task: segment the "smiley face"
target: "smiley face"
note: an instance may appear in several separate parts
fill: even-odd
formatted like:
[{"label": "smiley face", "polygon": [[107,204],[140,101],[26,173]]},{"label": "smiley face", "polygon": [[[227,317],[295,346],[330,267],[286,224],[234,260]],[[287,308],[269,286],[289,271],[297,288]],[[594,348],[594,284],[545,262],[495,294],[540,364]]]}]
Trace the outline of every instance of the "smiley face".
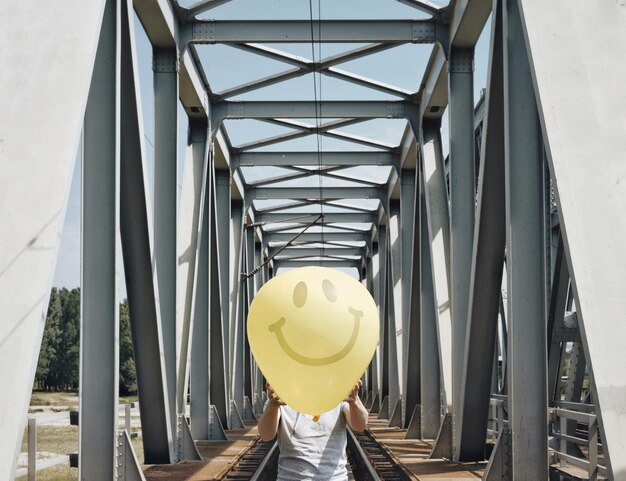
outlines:
[{"label": "smiley face", "polygon": [[256,295],[250,308],[247,328],[251,351],[257,364],[270,384],[283,400],[299,411],[310,414],[319,414],[330,409],[342,400],[367,367],[376,348],[379,330],[378,310],[374,301],[365,287],[353,277],[337,270],[319,267],[307,267],[289,271],[274,278],[265,284]]},{"label": "smiley face", "polygon": [[[354,318],[354,322],[351,335],[347,343],[338,351],[330,356],[320,357],[310,357],[302,355],[291,348],[282,331],[282,328],[287,321],[283,316],[277,321],[269,326],[269,330],[275,334],[279,344],[285,353],[292,359],[299,363],[311,366],[317,366],[329,364],[338,361],[347,355],[353,348],[357,341],[360,325],[360,321],[363,316],[363,311],[354,308],[349,305],[348,310]],[[300,281],[295,287],[293,293],[293,302],[296,307],[301,309],[305,306],[307,298],[308,288],[306,282]],[[322,280],[322,288],[324,295],[329,302],[333,303],[337,301],[337,291],[335,285],[327,279]]]}]

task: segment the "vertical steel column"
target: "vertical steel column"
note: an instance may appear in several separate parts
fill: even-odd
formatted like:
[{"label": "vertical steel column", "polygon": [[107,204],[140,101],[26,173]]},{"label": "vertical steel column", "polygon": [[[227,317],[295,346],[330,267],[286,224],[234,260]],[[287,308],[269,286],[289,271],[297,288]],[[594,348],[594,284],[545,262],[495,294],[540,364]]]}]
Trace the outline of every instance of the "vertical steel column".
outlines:
[{"label": "vertical steel column", "polygon": [[119,53],[119,3],[115,0],[107,0],[85,116],[83,132],[82,175],[81,248],[80,403],[79,480],[109,481],[115,477],[115,436],[118,418],[119,360],[119,309],[117,299],[116,257],[119,227]]},{"label": "vertical steel column", "polygon": [[461,415],[463,370],[464,366],[465,340],[468,320],[469,287],[470,281],[474,227],[475,191],[474,153],[475,149],[473,91],[473,48],[457,48],[453,47],[450,52],[449,67],[450,189],[450,258],[452,322],[452,376],[453,445],[457,445],[459,420]]},{"label": "vertical steel column", "polygon": [[145,462],[149,464],[169,463],[175,458],[169,414],[163,351],[163,344],[158,303],[156,280],[153,274],[149,215],[146,196],[146,179],[143,146],[143,127],[140,115],[137,85],[134,32],[134,14],[131,3],[123,0],[121,18],[121,121],[120,200],[121,207],[120,226],[137,377],[138,393],[141,400],[141,420]]},{"label": "vertical steel column", "polygon": [[558,400],[560,396],[557,397],[557,387],[559,383],[560,376],[561,354],[561,341],[556,334],[556,330],[563,326],[567,302],[570,280],[569,272],[565,255],[562,237],[559,234],[555,259],[555,264],[548,316],[547,335],[548,357],[548,397],[550,405],[554,405],[554,401]]},{"label": "vertical steel column", "polygon": [[[178,89],[178,61],[176,49],[154,48],[153,54],[154,90],[154,258],[158,280],[161,326],[163,337],[165,368],[172,434],[176,434],[176,370],[176,358],[177,342],[176,323],[177,211],[177,171]],[[184,405],[178,409],[184,413]]]},{"label": "vertical steel column", "polygon": [[401,191],[402,259],[403,299],[403,353],[404,377],[403,381],[404,389],[405,415],[403,427],[407,427],[415,407],[421,403],[420,394],[420,321],[419,268],[419,246],[420,242],[419,235],[420,224],[419,205],[419,194],[416,188],[416,180],[419,169],[414,170],[403,170],[401,180]]},{"label": "vertical steel column", "polygon": [[[254,364],[255,380],[253,389],[255,394],[261,398],[264,388],[263,376],[255,362]],[[261,265],[262,261],[262,246],[261,242],[254,242],[254,266],[256,267]],[[258,273],[254,277],[254,286],[253,295],[255,295],[263,284],[264,280],[263,277],[264,269],[260,269]]]},{"label": "vertical steel column", "polygon": [[[389,405],[390,417],[402,393],[400,382],[402,375],[402,361],[398,353],[398,332],[403,324],[402,318],[406,315],[402,310],[403,281],[401,271],[404,260],[401,256],[402,250],[400,219],[400,200],[393,199],[389,201],[390,215],[388,230],[388,294],[387,298],[388,312],[388,341],[387,345],[389,366]],[[402,349],[402,337],[400,337],[400,345]]]},{"label": "vertical steel column", "polygon": [[[199,254],[201,235],[207,235],[208,226],[203,225],[203,216],[208,215],[208,197],[210,190],[207,180],[207,119],[190,118],[180,201],[177,248],[178,253],[177,270],[177,338],[178,356],[177,404],[179,413],[184,413],[191,370],[195,368],[192,364],[192,338],[195,322],[208,322],[208,313],[203,317],[193,316],[199,302],[207,304],[203,309],[208,309],[208,284],[199,288],[197,279],[208,276],[208,239],[204,241],[205,245],[202,260]],[[208,351],[202,354],[208,367]],[[208,399],[205,399],[207,406],[203,409],[208,409]],[[203,274],[198,271],[204,269]]]},{"label": "vertical steel column", "polygon": [[[198,250],[195,265],[192,288],[193,292],[192,299],[193,313],[189,329],[194,333],[191,337],[190,376],[190,428],[194,439],[201,440],[210,440],[209,425],[210,421],[209,374],[209,221],[210,217],[209,212],[210,206],[209,197],[210,193],[209,176],[207,175],[205,179],[204,197],[200,205],[201,210],[199,224],[200,229],[197,238]],[[186,397],[186,388],[182,393],[185,400]],[[197,148],[204,147],[204,143],[200,143]],[[202,156],[206,155],[202,148]]]},{"label": "vertical steel column", "polygon": [[[209,164],[210,202],[209,213],[210,217],[209,226],[209,250],[210,254],[209,267],[210,310],[209,315],[209,340],[210,402],[215,406],[223,426],[228,427],[228,417],[227,366],[225,348],[224,318],[223,313],[226,308],[222,306],[224,295],[222,290],[226,290],[226,298],[228,298],[227,286],[222,279],[226,278],[227,269],[224,264],[224,260],[220,258],[221,244],[226,243],[226,249],[228,249],[227,239],[220,238],[221,227],[218,223],[217,206],[216,172],[214,164],[214,151],[210,151]],[[224,206],[221,210],[227,210]],[[229,200],[227,206],[231,205]]]},{"label": "vertical steel column", "polygon": [[494,358],[497,365],[496,342],[506,237],[505,228],[504,143],[504,132],[502,42],[502,27],[501,16],[495,15],[492,23],[488,89],[485,100],[486,106],[483,124],[476,222],[471,260],[471,273],[469,281],[469,301],[467,331],[464,353],[461,392],[458,409],[459,416],[455,424],[456,441],[455,446],[455,459],[464,461],[485,459],[485,438],[489,415],[489,403],[493,378],[497,381],[497,369],[494,377]]},{"label": "vertical steel column", "polygon": [[437,320],[436,300],[433,281],[433,266],[431,256],[431,244],[429,240],[428,224],[425,195],[424,179],[422,177],[419,186],[420,204],[420,240],[419,244],[420,262],[419,280],[420,290],[420,360],[421,415],[421,430],[423,439],[433,439],[437,437],[441,422],[441,377],[442,373],[441,366],[440,345]]},{"label": "vertical steel column", "polygon": [[509,384],[509,414],[512,442],[512,476],[517,481],[546,479],[548,475],[546,358],[546,321],[545,317],[543,201],[543,148],[535,95],[519,9],[518,0],[504,0],[504,43],[505,149],[506,189],[508,306],[509,336],[508,380]]},{"label": "vertical steel column", "polygon": [[[231,300],[230,293],[230,263],[231,257],[230,253],[231,245],[230,225],[231,215],[231,186],[230,172],[227,170],[215,169],[215,211],[218,245],[218,264],[220,288],[223,344],[225,364],[226,386],[230,387],[232,382],[232,373],[230,360],[232,348],[231,344],[230,325]],[[226,393],[227,407],[230,400],[230,389]]]},{"label": "vertical steel column", "polygon": [[[244,356],[244,360],[245,364],[244,369],[245,374],[244,385],[244,394],[250,401],[254,401],[254,392],[255,394],[254,383],[255,375],[253,371],[254,365],[247,335],[247,318],[250,306],[256,293],[255,286],[255,279],[258,273],[243,280],[246,284],[246,298],[244,299],[245,307],[243,319],[243,329],[245,349]],[[253,227],[244,227],[245,243],[245,257],[244,270],[249,273],[253,271],[255,267],[255,232]],[[244,225],[245,223],[245,215],[244,217]]]},{"label": "vertical steel column", "polygon": [[379,274],[378,278],[379,284],[380,339],[380,354],[379,358],[380,368],[380,397],[381,402],[389,393],[389,364],[388,339],[389,328],[388,301],[388,295],[389,291],[387,287],[388,279],[388,261],[389,257],[388,250],[388,229],[386,225],[381,225],[379,228],[379,248],[378,252],[379,270]]},{"label": "vertical steel column", "polygon": [[[368,368],[368,377],[369,383],[368,388],[372,395],[373,396],[379,393],[378,359],[378,347],[375,352],[369,367]],[[368,276],[367,280],[368,284],[368,289],[377,304],[379,304],[379,297],[377,293],[377,283],[375,279],[376,275],[375,273],[378,266],[374,261],[374,254],[367,257],[367,266]],[[381,321],[379,313],[379,322]]]},{"label": "vertical steel column", "polygon": [[421,136],[420,146],[422,150],[422,171],[424,186],[425,206],[427,213],[428,236],[424,238],[430,243],[430,252],[432,267],[432,279],[436,303],[435,309],[438,329],[439,349],[441,359],[442,393],[446,405],[451,409],[452,393],[452,331],[450,303],[450,237],[447,192],[441,145],[439,122],[424,119]]},{"label": "vertical steel column", "polygon": [[232,241],[229,246],[230,250],[230,298],[232,308],[230,314],[231,334],[230,338],[232,343],[231,350],[231,400],[235,402],[238,409],[242,412],[244,400],[244,365],[245,341],[244,318],[244,298],[245,290],[243,285],[245,281],[242,275],[245,244],[244,229],[244,206],[242,200],[231,200],[230,232]]},{"label": "vertical steel column", "polygon": [[[182,333],[181,350],[179,362],[179,374],[178,393],[179,405],[184,405],[180,398],[185,399],[187,395],[187,384],[183,381],[181,390],[181,377],[186,378],[185,372],[189,371],[191,433],[195,439],[210,439],[209,424],[210,411],[209,390],[209,246],[210,200],[211,190],[208,161],[208,157],[207,120],[189,118],[189,137],[183,176],[183,191],[180,202],[179,251],[179,301],[178,305],[179,329]],[[187,355],[185,346],[189,346],[190,353]]]}]

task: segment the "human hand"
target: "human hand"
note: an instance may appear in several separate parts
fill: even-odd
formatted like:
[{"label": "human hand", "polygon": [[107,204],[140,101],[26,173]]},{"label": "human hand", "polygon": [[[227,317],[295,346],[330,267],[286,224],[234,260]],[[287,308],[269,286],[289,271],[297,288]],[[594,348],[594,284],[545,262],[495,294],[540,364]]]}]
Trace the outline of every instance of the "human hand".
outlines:
[{"label": "human hand", "polygon": [[356,401],[359,397],[358,392],[361,386],[362,386],[362,382],[363,381],[359,380],[358,381],[353,388],[346,398],[345,401],[349,403],[352,403]]},{"label": "human hand", "polygon": [[271,406],[277,407],[279,406],[286,405],[275,392],[269,383],[267,383],[266,386],[267,393],[270,405]]}]

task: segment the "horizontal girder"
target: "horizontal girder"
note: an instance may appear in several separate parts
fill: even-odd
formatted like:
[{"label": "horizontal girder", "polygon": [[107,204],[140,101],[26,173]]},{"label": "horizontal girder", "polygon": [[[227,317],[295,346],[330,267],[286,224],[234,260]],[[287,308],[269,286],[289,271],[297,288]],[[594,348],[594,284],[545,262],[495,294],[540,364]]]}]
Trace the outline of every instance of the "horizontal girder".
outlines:
[{"label": "horizontal girder", "polygon": [[[362,256],[366,253],[364,247],[289,247],[282,250],[278,256],[279,259],[283,257],[318,257],[323,255],[330,256]],[[269,256],[275,255],[281,248],[279,247],[269,247]]]},{"label": "horizontal girder", "polygon": [[320,156],[324,166],[332,165],[353,166],[371,165],[386,166],[394,166],[398,164],[399,160],[399,155],[387,152],[359,152],[337,151],[335,152],[322,152],[319,154],[316,152],[244,152],[236,154],[231,157],[231,165],[235,168],[242,166],[304,166],[319,165],[320,161]]},{"label": "horizontal girder", "polygon": [[339,267],[360,269],[362,265],[362,260],[347,260],[329,259],[331,260],[324,259],[323,261],[319,260],[304,260],[274,260],[275,268],[296,268],[314,265],[320,265],[323,267],[330,267],[335,268]]},{"label": "horizontal girder", "polygon": [[222,101],[214,104],[215,114],[222,119],[257,119],[280,118],[356,118],[373,119],[377,118],[400,119],[407,118],[412,107],[417,107],[417,104],[413,104],[403,101],[323,101],[319,102],[309,101]]},{"label": "horizontal girder", "polygon": [[387,191],[379,187],[326,187],[321,189],[318,187],[257,187],[255,188],[248,188],[245,193],[247,204],[254,200],[265,199],[318,199],[322,198],[327,200],[338,199],[383,199]]},{"label": "horizontal girder", "polygon": [[[299,213],[255,213],[254,218],[256,223],[309,223],[319,217],[320,212],[307,214]],[[377,211],[371,213],[355,212],[345,212],[323,213],[325,223],[373,223],[377,222],[379,215]]]},{"label": "horizontal girder", "polygon": [[[330,242],[365,242],[369,245],[372,239],[372,233],[368,231],[360,233],[344,232],[336,232],[312,233],[306,232],[297,236],[297,242],[321,242],[322,240]],[[274,233],[263,233],[263,240],[265,243],[276,242],[288,242],[293,240],[299,233],[287,232],[276,232]]]},{"label": "horizontal girder", "polygon": [[436,41],[436,30],[437,22],[431,19],[420,19],[412,20],[400,19],[398,20],[264,20],[196,20],[190,24],[189,40],[193,43],[206,44],[280,43],[362,43],[412,43],[431,44]]}]

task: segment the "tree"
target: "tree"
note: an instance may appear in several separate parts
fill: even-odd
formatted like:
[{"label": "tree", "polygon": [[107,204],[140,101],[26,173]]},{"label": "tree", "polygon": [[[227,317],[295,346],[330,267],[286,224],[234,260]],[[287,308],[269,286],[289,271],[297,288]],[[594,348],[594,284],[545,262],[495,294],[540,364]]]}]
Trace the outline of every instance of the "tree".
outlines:
[{"label": "tree", "polygon": [[70,290],[63,288],[58,291],[59,293],[61,308],[61,313],[59,327],[59,339],[57,345],[55,360],[50,365],[50,375],[53,382],[51,387],[56,390],[66,390],[70,389],[74,390],[78,388],[79,372],[80,313],[80,288]]},{"label": "tree", "polygon": [[119,363],[120,367],[119,384],[119,395],[128,395],[135,394],[137,390],[136,377],[132,339],[129,309],[127,298],[120,304],[119,317]]},{"label": "tree", "polygon": [[41,346],[35,380],[35,384],[38,389],[48,389],[52,388],[51,366],[56,362],[56,356],[60,334],[60,326],[62,309],[59,292],[56,288],[52,288]]}]

